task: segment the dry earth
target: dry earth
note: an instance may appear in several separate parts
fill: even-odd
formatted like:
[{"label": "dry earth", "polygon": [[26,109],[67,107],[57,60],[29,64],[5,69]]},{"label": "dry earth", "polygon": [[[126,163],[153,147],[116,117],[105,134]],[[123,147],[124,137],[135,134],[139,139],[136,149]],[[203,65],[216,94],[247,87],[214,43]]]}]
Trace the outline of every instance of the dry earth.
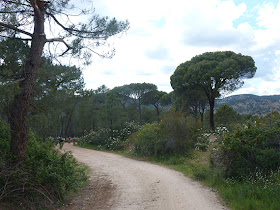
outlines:
[{"label": "dry earth", "polygon": [[226,207],[222,206],[217,195],[208,188],[195,181],[184,176],[182,173],[160,166],[141,161],[131,159],[115,154],[81,148],[73,146],[69,144],[65,144],[63,149],[72,151],[77,160],[86,164],[92,169],[91,178],[91,183],[89,187],[82,192],[79,196],[75,198],[66,206],[60,209],[121,209],[126,209],[130,210],[139,209],[178,210],[183,209],[211,210],[226,209]]}]

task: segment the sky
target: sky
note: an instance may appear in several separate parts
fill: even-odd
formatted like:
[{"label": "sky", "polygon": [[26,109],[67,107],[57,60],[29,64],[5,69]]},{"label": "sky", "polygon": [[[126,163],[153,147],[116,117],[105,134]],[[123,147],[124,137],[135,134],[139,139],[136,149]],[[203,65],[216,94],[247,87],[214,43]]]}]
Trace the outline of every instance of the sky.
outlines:
[{"label": "sky", "polygon": [[104,16],[114,17],[119,20],[128,20],[131,28],[124,34],[109,40],[116,50],[116,55],[111,59],[103,59],[97,56],[93,57],[92,64],[83,69],[83,74],[87,89],[95,89],[103,84],[111,89],[117,86],[133,83],[151,83],[156,84],[159,90],[169,92],[173,90],[170,84],[170,77],[174,72],[177,66],[204,52],[224,51],[228,50],[250,56],[254,59],[257,69],[254,78],[245,80],[244,85],[229,95],[242,94],[271,95],[280,94],[280,0],[262,1],[256,0],[173,0],[92,0],[97,13]]}]

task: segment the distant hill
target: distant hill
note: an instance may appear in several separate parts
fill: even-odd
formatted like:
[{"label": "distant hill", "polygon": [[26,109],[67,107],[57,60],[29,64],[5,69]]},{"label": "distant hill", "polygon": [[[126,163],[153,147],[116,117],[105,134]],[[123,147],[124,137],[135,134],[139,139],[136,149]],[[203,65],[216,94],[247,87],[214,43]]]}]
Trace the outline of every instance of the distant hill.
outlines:
[{"label": "distant hill", "polygon": [[234,110],[241,114],[246,115],[244,114],[257,115],[264,115],[273,111],[276,110],[280,113],[280,95],[260,96],[249,94],[243,94],[241,95],[235,95],[227,97],[223,99],[216,99],[216,103],[215,107],[216,109],[225,104],[226,105],[233,107]]}]

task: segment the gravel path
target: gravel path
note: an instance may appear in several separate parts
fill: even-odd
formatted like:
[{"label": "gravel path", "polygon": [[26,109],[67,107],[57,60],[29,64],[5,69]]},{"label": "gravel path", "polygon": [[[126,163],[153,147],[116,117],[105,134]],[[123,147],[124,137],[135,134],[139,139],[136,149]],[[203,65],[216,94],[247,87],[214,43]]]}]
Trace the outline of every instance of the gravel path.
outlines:
[{"label": "gravel path", "polygon": [[[79,201],[73,201],[74,204],[70,205],[67,209],[127,209],[129,210],[140,209],[177,210],[184,209],[210,210],[227,209],[221,205],[217,196],[210,188],[205,187],[189,178],[185,177],[182,173],[160,166],[141,161],[131,159],[115,154],[81,148],[73,146],[69,144],[65,144],[63,149],[72,151],[77,160],[86,164],[92,169],[92,173],[91,177],[93,185],[98,183],[104,183],[104,187],[107,191],[102,192],[102,186],[99,190],[99,195],[86,193],[86,198],[79,198]],[[94,197],[102,197],[103,203],[100,205]],[[80,199],[90,200],[94,201],[85,203]],[[97,190],[92,186],[91,190]]]}]

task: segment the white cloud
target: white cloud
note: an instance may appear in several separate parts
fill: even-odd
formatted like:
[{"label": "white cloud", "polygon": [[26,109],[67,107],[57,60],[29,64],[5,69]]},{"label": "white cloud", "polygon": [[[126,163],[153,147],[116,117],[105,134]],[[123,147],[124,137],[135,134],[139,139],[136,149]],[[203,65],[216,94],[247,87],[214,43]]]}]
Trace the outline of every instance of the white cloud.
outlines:
[{"label": "white cloud", "polygon": [[165,60],[169,58],[169,52],[167,48],[162,45],[158,45],[160,46],[156,46],[154,49],[150,49],[146,50],[146,53],[147,57],[151,58],[152,59]]},{"label": "white cloud", "polygon": [[[280,83],[271,79],[280,78],[280,71],[276,66],[280,64],[280,26],[278,22],[280,18],[280,3],[275,7],[271,4],[261,4],[254,8],[248,8],[247,0],[237,6],[233,1],[217,0],[175,0],[171,1],[153,0],[132,1],[128,0],[94,0],[97,13],[114,17],[121,20],[128,19],[131,24],[130,30],[120,39],[113,39],[116,50],[116,56],[110,60],[105,60],[95,57],[91,66],[84,71],[84,76],[87,88],[95,88],[103,84],[111,88],[134,82],[147,82],[157,84],[160,90],[171,91],[170,77],[179,64],[188,60],[194,56],[208,51],[229,50],[252,56],[256,62],[258,68],[256,78],[246,81],[244,87],[235,93],[274,94],[279,94]],[[234,27],[233,22],[242,17],[257,18],[257,20],[244,20]],[[249,24],[257,21],[257,26]],[[253,10],[254,14],[250,14]]]}]

